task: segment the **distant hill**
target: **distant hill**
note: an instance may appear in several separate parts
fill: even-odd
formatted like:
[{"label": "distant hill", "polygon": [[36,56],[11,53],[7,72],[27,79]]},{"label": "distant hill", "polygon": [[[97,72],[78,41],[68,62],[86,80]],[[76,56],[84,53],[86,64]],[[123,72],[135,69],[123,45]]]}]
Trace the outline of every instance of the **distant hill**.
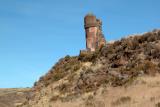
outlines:
[{"label": "distant hill", "polygon": [[0,107],[17,107],[19,105],[23,104],[26,100],[26,99],[29,94],[30,90],[29,88],[17,89],[19,88],[13,88],[11,89],[0,89]]},{"label": "distant hill", "polygon": [[20,106],[25,107],[112,107],[116,106],[121,107],[160,107],[160,74],[159,76],[160,68],[160,30],[154,30],[154,31],[146,33],[139,35],[135,35],[129,36],[120,40],[110,43],[93,53],[83,53],[78,56],[72,56],[74,57],[67,56],[59,60],[56,65],[53,66],[46,75],[42,76],[32,89],[32,96],[29,96],[27,101]]}]

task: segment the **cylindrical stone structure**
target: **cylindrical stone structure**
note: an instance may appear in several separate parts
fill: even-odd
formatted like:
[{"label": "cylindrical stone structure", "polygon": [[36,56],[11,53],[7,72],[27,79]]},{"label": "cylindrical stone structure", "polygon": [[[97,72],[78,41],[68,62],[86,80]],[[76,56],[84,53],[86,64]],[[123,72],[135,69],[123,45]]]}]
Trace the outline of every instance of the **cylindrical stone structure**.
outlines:
[{"label": "cylindrical stone structure", "polygon": [[85,25],[84,25],[86,33],[86,47],[88,51],[95,51],[96,47],[97,37],[97,30],[98,32],[97,25],[97,21],[96,16],[92,15],[93,14],[89,14],[85,16],[84,21]]}]

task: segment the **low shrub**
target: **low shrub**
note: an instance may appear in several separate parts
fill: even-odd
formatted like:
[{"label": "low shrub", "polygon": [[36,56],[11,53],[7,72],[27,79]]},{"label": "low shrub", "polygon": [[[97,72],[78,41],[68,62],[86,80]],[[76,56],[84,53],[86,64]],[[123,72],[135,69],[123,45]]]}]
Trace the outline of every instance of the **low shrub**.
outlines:
[{"label": "low shrub", "polygon": [[86,62],[94,62],[98,55],[98,52],[88,52],[84,54],[83,53],[79,55],[79,58],[77,58],[81,61]]},{"label": "low shrub", "polygon": [[112,103],[112,105],[118,105],[126,103],[131,101],[131,97],[127,96],[123,96],[125,97],[121,97]]},{"label": "low shrub", "polygon": [[57,94],[56,96],[52,96],[50,100],[50,102],[55,101],[57,101],[59,97]]}]

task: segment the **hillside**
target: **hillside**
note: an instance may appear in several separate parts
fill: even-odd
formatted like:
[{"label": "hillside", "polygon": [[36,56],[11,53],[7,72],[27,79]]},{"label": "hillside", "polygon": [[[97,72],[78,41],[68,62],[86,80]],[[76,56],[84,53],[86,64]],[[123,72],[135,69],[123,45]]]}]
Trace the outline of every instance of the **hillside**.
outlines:
[{"label": "hillside", "polygon": [[154,30],[154,31],[138,35],[129,36],[120,40],[110,43],[93,53],[83,53],[78,56],[71,57],[67,56],[59,60],[56,65],[53,66],[46,75],[42,76],[32,89],[32,95],[27,98],[26,102],[21,105],[23,107],[112,107],[116,106],[121,107],[156,107],[154,106],[160,107],[160,74],[159,76],[160,68],[160,30]]},{"label": "hillside", "polygon": [[13,88],[11,89],[0,89],[0,107],[15,107],[19,105],[20,105],[25,102],[27,97],[29,94],[30,89],[28,88]]}]

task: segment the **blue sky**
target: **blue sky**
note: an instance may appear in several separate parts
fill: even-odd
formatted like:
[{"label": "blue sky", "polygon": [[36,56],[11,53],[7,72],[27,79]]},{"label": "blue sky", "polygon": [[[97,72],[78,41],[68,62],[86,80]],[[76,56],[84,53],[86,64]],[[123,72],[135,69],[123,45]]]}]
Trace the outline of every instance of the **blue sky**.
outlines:
[{"label": "blue sky", "polygon": [[108,41],[113,40],[117,40],[121,38],[130,34],[141,33],[149,31],[156,28],[160,28],[160,0],[0,0],[0,88],[21,87],[31,87],[38,78],[43,75],[57,62],[59,58],[63,57],[66,55],[78,55],[80,49],[85,49],[85,37],[83,19],[86,14],[92,12],[103,21],[103,32],[105,36]]}]

